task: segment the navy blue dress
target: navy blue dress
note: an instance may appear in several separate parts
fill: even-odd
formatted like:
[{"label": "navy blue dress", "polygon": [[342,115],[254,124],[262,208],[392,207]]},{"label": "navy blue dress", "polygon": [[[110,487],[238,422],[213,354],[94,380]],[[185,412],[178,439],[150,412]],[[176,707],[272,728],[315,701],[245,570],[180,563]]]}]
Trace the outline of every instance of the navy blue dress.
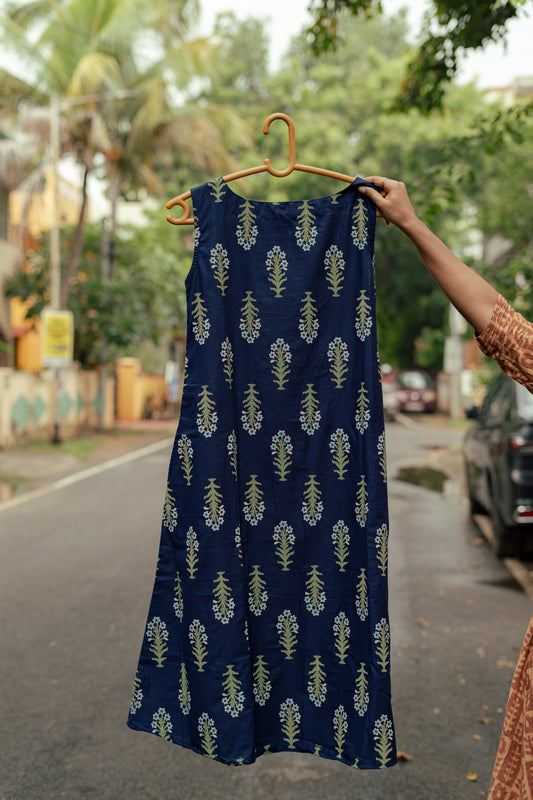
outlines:
[{"label": "navy blue dress", "polygon": [[241,198],[220,178],[192,190],[195,224],[195,251],[186,284],[188,308],[186,374],[180,419],[170,463],[155,584],[134,687],[128,724],[227,764],[249,764],[263,753],[289,750],[314,754],[360,768],[388,767],[397,762],[390,699],[390,635],[387,606],[388,517],[382,397],[376,331],[373,256],[375,209],[358,191],[359,178],[337,194],[309,201],[259,202]]}]

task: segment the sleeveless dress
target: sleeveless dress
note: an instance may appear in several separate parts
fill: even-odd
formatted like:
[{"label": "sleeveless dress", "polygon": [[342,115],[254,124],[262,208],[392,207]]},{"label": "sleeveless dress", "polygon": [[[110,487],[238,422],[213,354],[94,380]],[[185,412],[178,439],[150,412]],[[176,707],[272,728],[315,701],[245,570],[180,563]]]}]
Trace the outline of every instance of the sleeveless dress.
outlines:
[{"label": "sleeveless dress", "polygon": [[304,751],[364,769],[393,766],[396,756],[390,697],[390,635],[387,606],[388,518],[382,394],[376,333],[373,252],[375,209],[357,190],[360,178],[335,195],[308,201],[260,202],[241,198],[220,178],[192,190],[195,224],[195,246],[192,266],[186,280],[188,317],[185,379],[180,419],[170,462],[155,585],[134,686],[128,724],[227,764],[249,764],[264,752]]}]

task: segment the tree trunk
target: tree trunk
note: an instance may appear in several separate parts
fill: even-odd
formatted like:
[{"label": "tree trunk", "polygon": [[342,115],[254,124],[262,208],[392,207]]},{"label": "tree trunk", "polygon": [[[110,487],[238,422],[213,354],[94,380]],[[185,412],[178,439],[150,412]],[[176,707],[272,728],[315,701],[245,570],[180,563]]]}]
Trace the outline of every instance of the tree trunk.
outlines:
[{"label": "tree trunk", "polygon": [[83,179],[80,212],[73,240],[69,261],[63,273],[61,284],[61,307],[65,308],[67,304],[70,292],[70,282],[75,275],[81,258],[83,243],[85,224],[85,216],[88,198],[87,195],[87,186],[89,171],[87,167],[85,167]]}]

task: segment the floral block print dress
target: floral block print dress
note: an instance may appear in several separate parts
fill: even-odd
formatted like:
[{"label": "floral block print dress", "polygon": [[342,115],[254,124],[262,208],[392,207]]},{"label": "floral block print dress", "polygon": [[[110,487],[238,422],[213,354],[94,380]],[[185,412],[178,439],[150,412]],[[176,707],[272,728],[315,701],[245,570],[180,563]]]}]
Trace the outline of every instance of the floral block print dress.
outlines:
[{"label": "floral block print dress", "polygon": [[186,283],[188,308],[186,372],[180,419],[170,462],[155,584],[134,687],[128,724],[227,764],[249,764],[265,752],[294,751],[310,753],[364,769],[388,767],[397,762],[390,699],[390,636],[387,606],[388,522],[383,410],[376,331],[373,256],[375,209],[358,191],[359,178],[337,194],[308,201],[258,202],[241,198],[220,178],[192,190],[195,224],[195,250]]}]

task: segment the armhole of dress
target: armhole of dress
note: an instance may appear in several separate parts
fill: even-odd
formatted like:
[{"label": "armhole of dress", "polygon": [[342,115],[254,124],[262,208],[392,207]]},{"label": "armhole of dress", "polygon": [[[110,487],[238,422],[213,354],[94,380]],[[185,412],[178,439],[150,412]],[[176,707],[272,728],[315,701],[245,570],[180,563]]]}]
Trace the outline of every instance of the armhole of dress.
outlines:
[{"label": "armhole of dress", "polygon": [[194,204],[194,198],[198,190],[195,189],[191,191],[192,209],[194,221],[193,230],[193,250],[191,264],[185,279],[185,287],[188,288],[194,273],[198,266],[200,241],[201,239],[201,226],[199,211]]}]

